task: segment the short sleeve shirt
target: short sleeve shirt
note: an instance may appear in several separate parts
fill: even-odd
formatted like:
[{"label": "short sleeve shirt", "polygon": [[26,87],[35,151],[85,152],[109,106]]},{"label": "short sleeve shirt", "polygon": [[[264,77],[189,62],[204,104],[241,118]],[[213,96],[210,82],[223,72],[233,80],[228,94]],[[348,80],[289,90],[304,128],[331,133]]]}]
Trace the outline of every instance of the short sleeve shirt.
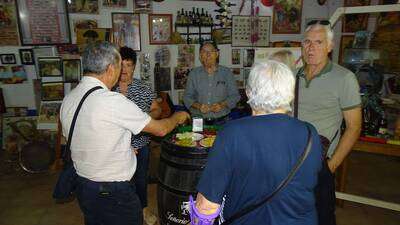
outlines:
[{"label": "short sleeve shirt", "polygon": [[298,117],[301,120],[306,121],[314,125],[319,133],[327,138],[332,142],[328,151],[328,156],[332,155],[340,138],[340,134],[339,130],[343,119],[343,111],[349,110],[360,106],[361,101],[358,82],[354,74],[349,70],[334,63],[329,62],[321,72],[320,74],[315,77],[310,81],[306,81],[303,69],[299,70],[298,75],[300,76],[299,83],[299,94]]},{"label": "short sleeve shirt", "polygon": [[[303,152],[307,144],[308,131],[305,123],[284,114],[272,114],[260,116],[252,116],[229,122],[218,135],[209,155],[208,160],[197,187],[198,191],[204,195],[208,200],[222,205],[222,218],[227,219],[244,207],[257,202],[272,192],[287,176]],[[320,142],[315,128],[309,124],[312,132],[312,148],[307,158],[288,185],[268,203],[237,220],[231,224],[261,225],[313,225],[317,224],[314,194],[314,188],[317,182],[318,173],[322,164],[322,152]]]},{"label": "short sleeve shirt", "polygon": [[[131,84],[128,85],[127,93],[126,97],[137,105],[142,111],[146,113],[150,113],[151,104],[156,97],[155,93],[154,93],[149,85],[142,81],[134,78]],[[136,135],[132,135],[131,144],[132,148],[141,148],[147,145],[150,141],[150,135],[144,133],[140,133]],[[120,93],[120,88],[118,87],[114,90]]]},{"label": "short sleeve shirt", "polygon": [[[183,100],[186,107],[191,111],[192,115],[199,116],[206,118],[218,118],[229,114],[230,110],[234,108],[240,99],[240,97],[234,77],[229,68],[222,66],[218,66],[217,71],[213,75],[209,75],[205,70],[203,66],[193,69],[189,74],[188,80],[186,85],[186,89],[184,93]],[[228,108],[225,108],[221,111],[216,113],[212,112],[205,114],[201,113],[199,110],[191,108],[191,105],[196,102],[203,104],[214,104],[225,100],[228,104]]]}]

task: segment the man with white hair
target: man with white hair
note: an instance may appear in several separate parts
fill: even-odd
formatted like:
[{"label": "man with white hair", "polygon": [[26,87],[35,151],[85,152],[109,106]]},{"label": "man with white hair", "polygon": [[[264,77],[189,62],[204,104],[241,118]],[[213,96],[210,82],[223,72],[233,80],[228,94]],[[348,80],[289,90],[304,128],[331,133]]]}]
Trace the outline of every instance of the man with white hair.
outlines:
[{"label": "man with white hair", "polygon": [[258,225],[262,224],[275,225],[317,225],[317,218],[314,195],[314,188],[317,183],[317,176],[322,166],[321,164],[322,150],[318,134],[312,125],[294,118],[287,113],[291,111],[291,105],[294,95],[294,88],[295,80],[292,72],[285,64],[271,60],[257,65],[251,70],[246,87],[248,102],[252,109],[252,116],[228,122],[219,133],[210,152],[207,163],[197,187],[198,192],[196,204],[191,203],[192,224],[208,224],[196,222],[216,217],[221,209],[220,221],[230,220],[232,216],[249,206],[258,203],[277,190],[278,185],[283,182],[300,159],[307,145],[307,140],[311,137],[311,150],[291,180],[267,203],[261,205],[247,214],[235,220],[230,224]]},{"label": "man with white hair", "polygon": [[[317,209],[319,214],[319,221],[321,225],[329,225],[336,224],[335,217],[335,192],[334,173],[349,153],[359,136],[361,128],[361,102],[358,81],[353,73],[345,68],[330,61],[328,54],[332,51],[333,45],[333,33],[329,21],[323,20],[312,20],[307,26],[302,44],[302,55],[305,65],[297,72],[298,86],[297,94],[299,103],[295,103],[295,116],[314,125],[321,136],[321,141],[325,140],[327,152],[326,159],[327,163],[319,176],[319,183],[316,190]],[[343,118],[344,119],[346,127],[342,136],[340,130]]]}]

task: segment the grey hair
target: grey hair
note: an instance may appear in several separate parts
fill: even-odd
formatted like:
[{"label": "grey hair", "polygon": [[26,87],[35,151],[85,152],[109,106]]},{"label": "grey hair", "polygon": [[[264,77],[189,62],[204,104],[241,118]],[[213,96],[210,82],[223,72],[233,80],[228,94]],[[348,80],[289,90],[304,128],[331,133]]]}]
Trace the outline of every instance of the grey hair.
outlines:
[{"label": "grey hair", "polygon": [[305,34],[311,30],[316,30],[323,29],[325,31],[328,43],[331,44],[333,44],[334,38],[334,33],[330,25],[324,25],[317,23],[318,24],[314,24],[307,27],[305,31]]},{"label": "grey hair", "polygon": [[295,80],[292,72],[289,67],[282,63],[274,60],[268,60],[265,62],[256,64],[252,69],[250,73],[246,87],[246,91],[248,98],[248,103],[253,110],[267,112],[265,113],[270,113],[278,109],[282,109],[286,111],[291,111],[291,103],[294,97],[294,90]]},{"label": "grey hair", "polygon": [[115,65],[121,61],[121,57],[120,54],[115,46],[107,42],[98,42],[100,43],[91,44],[86,47],[82,56],[83,72],[85,74],[89,73],[93,73],[99,75],[105,72],[109,65]]}]

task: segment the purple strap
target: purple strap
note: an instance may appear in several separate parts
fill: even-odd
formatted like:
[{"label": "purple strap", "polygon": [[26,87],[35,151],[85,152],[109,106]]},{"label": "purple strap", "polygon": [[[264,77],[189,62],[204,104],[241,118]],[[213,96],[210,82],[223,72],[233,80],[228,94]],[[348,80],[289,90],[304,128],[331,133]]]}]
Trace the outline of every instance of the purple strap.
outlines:
[{"label": "purple strap", "polygon": [[196,207],[196,201],[194,201],[192,196],[190,195],[189,199],[190,201],[190,213],[191,225],[212,225],[214,221],[215,218],[219,215],[221,208],[218,209],[214,214],[206,215],[199,212]]}]

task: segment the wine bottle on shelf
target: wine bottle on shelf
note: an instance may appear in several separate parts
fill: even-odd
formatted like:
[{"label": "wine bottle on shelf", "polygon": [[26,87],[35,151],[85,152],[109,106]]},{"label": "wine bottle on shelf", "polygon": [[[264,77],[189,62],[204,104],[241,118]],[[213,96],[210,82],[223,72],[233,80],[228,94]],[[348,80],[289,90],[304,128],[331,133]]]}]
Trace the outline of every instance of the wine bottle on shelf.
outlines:
[{"label": "wine bottle on shelf", "polygon": [[178,10],[176,18],[176,20],[175,24],[180,25],[182,24],[180,11]]},{"label": "wine bottle on shelf", "polygon": [[199,12],[199,8],[196,8],[196,23],[197,25],[201,25],[201,17]]}]

